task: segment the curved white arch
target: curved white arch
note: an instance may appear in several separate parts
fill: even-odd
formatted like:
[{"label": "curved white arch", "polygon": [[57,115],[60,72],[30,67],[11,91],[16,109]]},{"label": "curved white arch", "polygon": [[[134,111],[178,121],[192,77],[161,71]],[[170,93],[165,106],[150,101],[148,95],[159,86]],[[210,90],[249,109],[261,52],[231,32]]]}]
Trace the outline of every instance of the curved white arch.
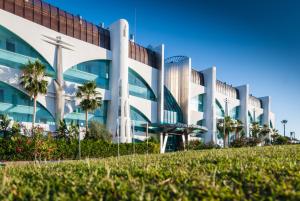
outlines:
[{"label": "curved white arch", "polygon": [[45,41],[49,41],[45,36],[56,38],[57,36],[61,36],[62,40],[72,45],[71,50],[63,49],[62,52],[62,66],[67,69],[79,63],[90,60],[105,59],[111,60],[112,58],[111,51],[103,48],[77,39],[60,33],[50,29],[43,26],[20,17],[0,9],[0,24],[12,32],[17,35],[36,50],[51,66],[55,66],[56,54],[56,46]]}]

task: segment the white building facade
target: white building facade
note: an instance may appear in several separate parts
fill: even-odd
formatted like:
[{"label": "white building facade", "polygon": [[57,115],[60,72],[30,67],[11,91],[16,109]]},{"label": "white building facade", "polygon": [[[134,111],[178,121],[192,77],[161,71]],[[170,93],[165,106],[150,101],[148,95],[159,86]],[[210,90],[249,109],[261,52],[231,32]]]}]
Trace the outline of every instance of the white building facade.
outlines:
[{"label": "white building facade", "polygon": [[114,139],[123,142],[131,142],[133,138],[143,139],[146,123],[150,128],[150,132],[160,134],[154,127],[165,124],[181,124],[198,126],[202,133],[201,138],[206,142],[218,143],[218,133],[216,127],[217,120],[226,116],[241,120],[244,124],[244,130],[248,135],[250,123],[256,121],[274,128],[274,115],[271,111],[271,97],[256,98],[250,94],[248,85],[233,87],[217,80],[216,67],[212,67],[198,72],[192,68],[192,59],[184,56],[173,57],[165,59],[164,52],[164,45],[160,45],[154,48],[144,48],[129,38],[130,29],[127,21],[123,19],[117,21],[107,28],[89,23],[80,16],[73,15],[39,0],[0,0],[0,113],[9,115],[12,120],[30,126],[33,105],[27,93],[20,87],[19,82],[21,67],[29,61],[40,60],[46,67],[47,78],[49,82],[47,95],[38,96],[38,103],[36,123],[46,130],[55,131],[58,120],[64,119],[68,122],[76,121],[80,126],[84,126],[84,113],[79,106],[80,100],[75,98],[77,86],[89,81],[96,81],[97,89],[102,95],[103,101],[102,107],[89,114],[89,120],[94,120],[106,125],[107,129],[112,133]]}]

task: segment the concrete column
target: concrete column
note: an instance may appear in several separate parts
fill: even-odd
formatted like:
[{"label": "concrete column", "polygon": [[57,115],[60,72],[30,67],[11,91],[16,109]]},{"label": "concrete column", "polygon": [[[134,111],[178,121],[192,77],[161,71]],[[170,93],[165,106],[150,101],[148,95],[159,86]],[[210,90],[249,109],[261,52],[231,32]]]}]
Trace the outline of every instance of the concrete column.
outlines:
[{"label": "concrete column", "polygon": [[163,117],[164,113],[164,44],[163,44],[156,48],[155,47],[155,51],[160,55],[160,61],[159,61],[161,66],[159,70],[158,87],[158,93],[157,91],[158,97],[158,109],[157,113],[158,115],[157,122],[159,123],[163,123],[164,119],[163,120],[164,116]]},{"label": "concrete column", "polygon": [[249,137],[249,125],[250,123],[248,119],[248,115],[249,107],[248,109],[249,103],[249,84],[237,87],[236,88],[238,89],[240,98],[240,109],[239,120],[243,122],[244,126],[244,132],[245,132],[247,137]]},{"label": "concrete column", "polygon": [[62,56],[62,47],[61,45],[57,45],[56,50],[56,79],[54,83],[55,88],[56,92],[56,127],[58,127],[59,123],[59,121],[63,119],[64,117],[64,104],[65,100],[64,98],[63,79],[63,75]]},{"label": "concrete column", "polygon": [[[130,118],[129,107],[128,80],[128,48],[129,38],[128,34],[129,30],[129,26],[127,20],[121,19],[114,23],[110,27],[111,46],[112,56],[112,62],[110,80],[111,100],[109,104],[108,119],[108,123],[107,127],[111,133],[116,134],[116,129],[114,126],[117,119],[119,119],[120,141],[122,143],[131,142],[130,131]],[[117,136],[114,134],[114,140],[117,141]]]},{"label": "concrete column", "polygon": [[217,130],[216,125],[217,121],[215,105],[216,95],[216,68],[214,65],[214,67],[207,69],[203,71],[202,72],[204,76],[204,79],[206,90],[204,114],[204,118],[206,121],[206,126],[208,130],[204,138],[205,143],[216,143],[216,132]]}]

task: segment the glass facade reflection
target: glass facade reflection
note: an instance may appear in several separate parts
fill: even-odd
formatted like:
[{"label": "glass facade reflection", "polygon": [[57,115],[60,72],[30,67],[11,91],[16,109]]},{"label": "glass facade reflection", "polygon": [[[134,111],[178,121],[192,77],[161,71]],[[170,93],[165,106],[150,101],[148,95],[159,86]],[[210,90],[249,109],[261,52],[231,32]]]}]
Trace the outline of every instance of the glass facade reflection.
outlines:
[{"label": "glass facade reflection", "polygon": [[154,93],[151,88],[141,76],[136,72],[130,68],[129,69],[128,79],[129,85],[129,93],[130,95],[142,98],[153,101],[156,101],[156,98]]},{"label": "glass facade reflection", "polygon": [[89,81],[95,81],[97,85],[97,87],[105,89],[109,89],[109,73],[110,61],[104,60],[92,60],[94,61],[89,61],[81,63],[72,67],[65,72],[64,75],[64,79],[67,81],[74,82],[79,84],[83,84]]},{"label": "glass facade reflection", "polygon": [[[103,124],[106,124],[107,114],[107,101],[103,101],[101,107],[97,109],[93,112],[89,112],[88,119],[90,121],[97,121]],[[65,115],[65,119],[67,123],[71,123],[69,122],[73,121],[80,126],[84,126],[85,124],[85,113],[81,108],[77,107],[73,112]]]},{"label": "glass facade reflection", "polygon": [[[13,120],[19,122],[32,122],[33,105],[33,101],[28,95],[9,85],[5,83],[1,82],[0,83],[0,114],[6,114]],[[37,103],[36,118],[36,123],[42,123],[50,125],[55,125],[55,121],[53,117],[48,110],[43,107],[40,103]]]},{"label": "glass facade reflection", "polygon": [[42,56],[33,48],[23,40],[19,37],[2,26],[0,26],[0,65],[7,66],[7,67],[19,69],[23,67],[23,65],[28,63],[28,61],[34,61],[38,59],[39,60],[46,66],[46,74],[50,76],[54,76],[55,75],[55,71]]}]

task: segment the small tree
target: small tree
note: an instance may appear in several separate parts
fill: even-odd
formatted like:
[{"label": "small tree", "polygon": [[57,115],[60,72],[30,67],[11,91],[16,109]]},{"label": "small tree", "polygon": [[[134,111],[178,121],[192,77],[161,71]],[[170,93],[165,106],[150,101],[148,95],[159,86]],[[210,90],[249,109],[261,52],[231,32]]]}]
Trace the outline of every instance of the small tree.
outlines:
[{"label": "small tree", "polygon": [[[228,137],[231,132],[235,131],[235,127],[236,127],[235,123],[231,117],[229,116],[225,116],[223,120],[220,120],[217,124],[217,128],[219,131],[219,132],[223,134],[224,146],[224,147],[228,147]],[[224,124],[225,126],[225,134],[224,131]]]},{"label": "small tree", "polygon": [[255,138],[259,138],[259,133],[260,135],[261,130],[260,126],[258,122],[253,122],[250,129],[251,133],[251,137]]},{"label": "small tree", "polygon": [[243,131],[244,127],[242,121],[238,120],[236,121],[235,130],[235,139],[239,139],[241,136],[241,132]]},{"label": "small tree", "polygon": [[106,129],[104,125],[97,121],[92,121],[90,122],[89,135],[88,134],[87,138],[92,139],[100,140],[108,142],[111,142],[112,138],[112,136],[110,132]]},{"label": "small tree", "polygon": [[45,72],[46,68],[44,64],[43,64],[38,60],[37,60],[33,62],[29,61],[23,68],[22,71],[22,75],[20,79],[20,84],[30,96],[33,100],[33,104],[32,123],[32,132],[34,129],[36,116],[36,112],[37,98],[39,94],[46,94],[47,92],[48,81],[45,80]]},{"label": "small tree", "polygon": [[11,121],[8,116],[9,115],[0,115],[0,128],[4,138],[8,137],[9,133],[9,126]]},{"label": "small tree", "polygon": [[93,80],[92,82],[88,82],[83,85],[78,87],[78,90],[76,94],[76,97],[81,99],[80,106],[85,112],[85,119],[86,125],[85,123],[86,131],[86,135],[88,135],[88,112],[90,112],[94,111],[98,108],[101,107],[102,101],[101,93],[97,92],[96,89],[96,84]]}]

